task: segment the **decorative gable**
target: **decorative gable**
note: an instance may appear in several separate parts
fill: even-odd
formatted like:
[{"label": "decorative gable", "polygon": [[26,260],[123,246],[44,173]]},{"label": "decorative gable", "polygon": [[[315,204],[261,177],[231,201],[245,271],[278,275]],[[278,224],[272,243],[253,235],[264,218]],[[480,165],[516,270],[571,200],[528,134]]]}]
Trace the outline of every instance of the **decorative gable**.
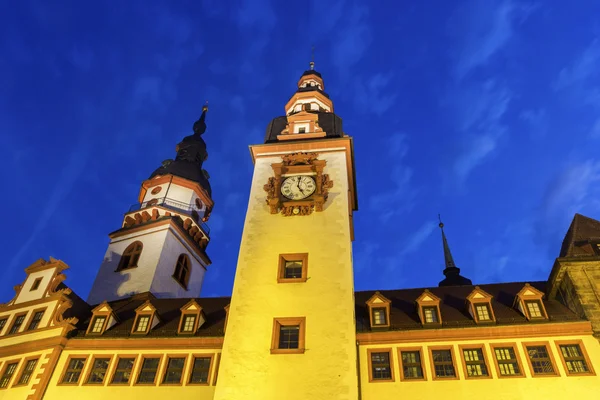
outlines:
[{"label": "decorative gable", "polygon": [[426,288],[423,293],[415,300],[418,306],[418,312],[421,323],[425,325],[436,324],[442,324],[442,319],[440,309],[440,305],[441,299],[432,293]]},{"label": "decorative gable", "polygon": [[87,335],[102,335],[105,331],[109,329],[117,323],[117,319],[112,309],[109,304],[105,301],[97,306],[92,310],[92,316],[86,332]]},{"label": "decorative gable", "polygon": [[205,321],[205,316],[203,312],[202,307],[196,302],[197,301],[193,299],[180,308],[181,314],[180,322],[179,324],[178,333],[184,335],[193,335]]},{"label": "decorative gable", "polygon": [[515,298],[515,307],[529,320],[544,320],[548,319],[543,300],[544,293],[527,283],[517,294]]},{"label": "decorative gable", "polygon": [[390,311],[391,301],[384,296],[377,290],[374,295],[366,302],[367,308],[368,306],[370,324],[371,328],[389,328],[390,324]]},{"label": "decorative gable", "polygon": [[493,296],[483,290],[479,286],[475,286],[474,290],[467,296],[467,307],[470,314],[476,323],[490,323],[496,321],[494,311],[491,303]]},{"label": "decorative gable", "polygon": [[27,276],[23,283],[14,287],[16,293],[15,296],[7,305],[14,305],[43,299],[53,294],[57,293],[58,285],[66,279],[65,275],[61,272],[69,268],[64,262],[50,257],[49,261],[42,259],[38,260],[25,269]]}]

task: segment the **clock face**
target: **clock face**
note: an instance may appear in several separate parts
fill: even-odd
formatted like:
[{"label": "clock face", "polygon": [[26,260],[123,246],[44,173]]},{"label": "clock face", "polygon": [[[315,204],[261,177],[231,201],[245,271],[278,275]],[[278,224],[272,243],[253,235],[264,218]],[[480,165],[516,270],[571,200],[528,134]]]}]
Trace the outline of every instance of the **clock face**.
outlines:
[{"label": "clock face", "polygon": [[300,175],[298,176],[293,176],[285,178],[281,186],[281,192],[283,196],[291,200],[299,200],[304,199],[308,197],[314,193],[316,189],[315,181],[313,177],[305,175]]}]

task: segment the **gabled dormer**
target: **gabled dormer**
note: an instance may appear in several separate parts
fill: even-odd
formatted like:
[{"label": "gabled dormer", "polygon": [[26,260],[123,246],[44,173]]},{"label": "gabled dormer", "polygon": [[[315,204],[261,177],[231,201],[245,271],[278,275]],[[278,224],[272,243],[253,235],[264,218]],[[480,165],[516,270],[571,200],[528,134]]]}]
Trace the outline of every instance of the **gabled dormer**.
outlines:
[{"label": "gabled dormer", "polygon": [[389,328],[390,324],[390,309],[391,301],[384,296],[377,290],[374,295],[366,302],[367,307],[368,307],[370,323],[371,328]]},{"label": "gabled dormer", "polygon": [[145,335],[160,322],[157,314],[156,309],[149,299],[140,306],[135,310],[136,314],[132,328],[131,335]]},{"label": "gabled dormer", "polygon": [[193,335],[206,320],[204,313],[201,306],[193,299],[180,308],[181,316],[178,330],[178,334],[183,335]]},{"label": "gabled dormer", "polygon": [[535,288],[528,283],[527,282],[517,294],[515,298],[515,307],[529,320],[548,320],[547,313],[544,306],[543,300],[544,293]]},{"label": "gabled dormer", "polygon": [[470,314],[476,323],[479,324],[492,323],[496,321],[494,311],[491,303],[493,296],[483,290],[479,286],[475,286],[474,290],[467,296],[467,307]]},{"label": "gabled dormer", "polygon": [[419,317],[423,325],[440,325],[442,322],[442,318],[440,310],[440,305],[441,299],[433,294],[426,288],[423,293],[416,299]]},{"label": "gabled dormer", "polygon": [[117,323],[117,319],[112,309],[109,304],[105,301],[97,306],[92,310],[92,316],[89,323],[86,334],[89,335],[102,335],[105,331],[109,329]]}]

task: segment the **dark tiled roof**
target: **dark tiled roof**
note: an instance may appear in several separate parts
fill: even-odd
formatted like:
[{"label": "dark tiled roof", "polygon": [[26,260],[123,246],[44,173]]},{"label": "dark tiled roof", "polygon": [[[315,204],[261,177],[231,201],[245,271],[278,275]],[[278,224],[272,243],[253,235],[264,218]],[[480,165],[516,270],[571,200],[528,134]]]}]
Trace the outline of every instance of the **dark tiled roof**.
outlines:
[{"label": "dark tiled roof", "polygon": [[[326,138],[342,137],[343,135],[342,119],[334,113],[324,112],[308,111],[312,113],[318,114],[318,121],[319,125],[326,133]],[[277,137],[285,128],[287,124],[287,116],[281,116],[273,119],[266,128],[265,143],[272,143],[278,141]],[[296,134],[298,140],[302,140],[302,134]]]},{"label": "dark tiled roof", "polygon": [[[135,310],[149,298],[156,309],[160,320],[159,324],[143,337],[176,337],[181,315],[180,309],[192,299],[157,299],[147,293],[109,303],[119,322],[103,334],[101,338],[131,337],[131,332],[135,317]],[[476,325],[466,308],[466,298],[476,286],[448,286],[428,288],[430,292],[441,299],[440,306],[442,317],[442,328],[475,327]],[[380,293],[391,301],[390,318],[390,330],[404,330],[431,329],[422,326],[417,313],[416,300],[423,292],[425,288],[380,291]],[[505,325],[545,323],[547,321],[529,321],[513,306],[516,295],[524,287],[525,282],[479,285],[481,289],[493,296],[492,305],[497,321],[497,325]],[[194,298],[203,310],[207,319],[194,336],[200,337],[222,337],[224,333],[225,312],[224,307],[230,303],[230,297]],[[366,303],[376,291],[360,291],[355,293],[357,332],[371,332]],[[583,320],[559,302],[545,299],[544,303],[550,321],[559,322],[579,321]],[[73,338],[84,338],[91,318],[91,306],[84,307],[78,300],[78,306],[71,309],[71,314],[78,313],[79,323],[76,330],[72,332]],[[544,293],[546,281],[529,283]]]},{"label": "dark tiled roof", "polygon": [[559,257],[588,257],[596,255],[592,246],[592,243],[600,243],[600,222],[594,219],[576,213],[563,241]]},{"label": "dark tiled roof", "polygon": [[[441,299],[440,310],[442,317],[442,328],[463,327],[476,326],[466,307],[466,299],[476,286],[447,286],[430,288],[430,292]],[[419,319],[415,301],[423,292],[424,288],[410,289],[382,291],[379,292],[391,301],[390,316],[390,330],[430,329],[422,326]],[[546,321],[537,322],[529,321],[513,306],[516,295],[524,287],[525,282],[478,285],[481,289],[493,296],[492,305],[498,325],[545,323]],[[376,291],[361,291],[355,293],[357,332],[370,332],[368,309],[366,303]],[[557,301],[544,300],[545,307],[551,321],[578,321],[582,319]],[[545,292],[546,281],[529,283],[540,291]]]},{"label": "dark tiled roof", "polygon": [[[150,295],[151,303],[155,308],[160,322],[144,337],[173,337],[177,335],[181,314],[180,308],[187,304],[192,298],[178,299],[157,299]],[[202,307],[206,320],[194,335],[200,337],[222,337],[224,333],[225,311],[224,307],[230,303],[230,297],[219,297],[215,298],[195,298],[196,302]],[[101,338],[130,337],[136,313],[134,311],[150,297],[138,296],[132,298],[124,299],[111,302],[109,304],[116,316],[118,322],[104,333]],[[84,318],[80,319],[77,329],[73,334],[73,338],[84,337],[90,321],[91,314]]]}]

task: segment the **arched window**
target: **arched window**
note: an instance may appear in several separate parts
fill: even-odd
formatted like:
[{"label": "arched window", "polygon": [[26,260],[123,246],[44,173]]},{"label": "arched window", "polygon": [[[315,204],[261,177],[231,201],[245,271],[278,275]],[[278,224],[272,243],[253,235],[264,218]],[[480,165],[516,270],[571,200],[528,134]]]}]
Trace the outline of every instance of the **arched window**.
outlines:
[{"label": "arched window", "polygon": [[188,257],[186,254],[182,254],[178,257],[173,276],[186,290],[188,285],[190,273],[190,262]]},{"label": "arched window", "polygon": [[137,267],[139,258],[143,248],[143,244],[139,241],[137,241],[130,244],[125,250],[120,260],[117,270],[118,271]]}]

